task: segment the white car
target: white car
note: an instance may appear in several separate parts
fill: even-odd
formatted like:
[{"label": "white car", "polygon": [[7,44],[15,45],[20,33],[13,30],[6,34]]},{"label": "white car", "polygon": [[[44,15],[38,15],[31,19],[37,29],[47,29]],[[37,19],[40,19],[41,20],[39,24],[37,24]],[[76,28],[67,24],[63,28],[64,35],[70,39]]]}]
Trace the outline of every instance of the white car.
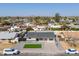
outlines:
[{"label": "white car", "polygon": [[68,49],[64,52],[67,54],[78,54],[79,53],[76,49],[72,48]]},{"label": "white car", "polygon": [[7,48],[3,50],[3,54],[6,55],[11,55],[9,54],[13,55],[20,54],[20,51],[17,50],[12,48]]}]

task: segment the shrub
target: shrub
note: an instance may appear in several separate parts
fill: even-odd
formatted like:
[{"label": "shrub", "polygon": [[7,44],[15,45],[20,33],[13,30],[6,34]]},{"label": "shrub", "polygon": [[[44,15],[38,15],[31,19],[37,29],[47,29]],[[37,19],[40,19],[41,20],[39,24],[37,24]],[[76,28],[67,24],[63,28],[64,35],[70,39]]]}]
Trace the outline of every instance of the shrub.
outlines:
[{"label": "shrub", "polygon": [[79,28],[71,28],[71,30],[78,31],[79,29]]}]

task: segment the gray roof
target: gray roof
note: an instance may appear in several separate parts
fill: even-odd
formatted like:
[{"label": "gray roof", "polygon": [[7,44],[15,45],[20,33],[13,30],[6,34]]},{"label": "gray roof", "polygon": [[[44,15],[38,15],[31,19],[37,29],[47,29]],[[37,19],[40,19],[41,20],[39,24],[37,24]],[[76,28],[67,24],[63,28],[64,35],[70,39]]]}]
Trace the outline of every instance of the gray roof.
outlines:
[{"label": "gray roof", "polygon": [[45,32],[41,31],[43,32],[27,32],[24,37],[27,38],[27,37],[36,38],[55,38],[55,36],[54,32]]},{"label": "gray roof", "polygon": [[79,28],[79,25],[74,25],[76,26],[72,26],[72,28]]},{"label": "gray roof", "polygon": [[10,39],[15,37],[16,33],[17,32],[10,32],[12,33],[6,32],[0,32],[0,39]]}]

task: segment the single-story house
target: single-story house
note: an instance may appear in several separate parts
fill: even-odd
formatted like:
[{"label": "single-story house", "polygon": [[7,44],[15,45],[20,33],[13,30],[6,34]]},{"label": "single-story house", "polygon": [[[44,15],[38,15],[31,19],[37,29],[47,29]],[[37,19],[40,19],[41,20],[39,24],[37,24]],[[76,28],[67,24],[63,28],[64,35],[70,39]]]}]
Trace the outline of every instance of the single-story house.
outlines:
[{"label": "single-story house", "polygon": [[62,25],[51,25],[48,27],[53,28],[61,28]]},{"label": "single-story house", "polygon": [[10,33],[6,31],[7,32],[0,32],[0,42],[3,40],[10,40],[11,43],[17,43],[19,39],[19,37],[15,37],[17,33],[15,32],[10,32]]},{"label": "single-story house", "polygon": [[72,28],[79,28],[79,25],[71,25],[73,26],[68,25]]},{"label": "single-story house", "polygon": [[58,21],[62,22],[66,22],[65,21],[64,19],[62,19]]},{"label": "single-story house", "polygon": [[77,20],[76,20],[75,24],[79,25],[79,19]]},{"label": "single-story house", "polygon": [[21,30],[19,26],[10,26],[12,27],[7,30],[9,31],[13,31],[17,30],[17,31]]},{"label": "single-story house", "polygon": [[34,26],[32,27],[34,31],[43,31],[47,29],[47,26],[41,25],[36,25],[38,26]]},{"label": "single-story house", "polygon": [[10,33],[7,31],[3,32],[0,32],[0,39],[14,39],[14,38],[16,34],[16,32],[12,32]]},{"label": "single-story house", "polygon": [[32,26],[30,27],[34,26],[34,24],[30,22],[26,23],[23,24],[28,27],[28,26]]},{"label": "single-story house", "polygon": [[30,32],[26,32],[24,38],[26,38],[26,40],[51,40],[55,39],[55,33],[52,31],[28,31]]},{"label": "single-story house", "polygon": [[48,23],[48,27],[54,27],[51,25],[54,25],[54,23]]},{"label": "single-story house", "polygon": [[68,19],[64,21],[67,23],[72,23],[73,21],[74,20]]},{"label": "single-story house", "polygon": [[0,29],[0,31],[6,31],[11,27],[9,26],[1,26]]},{"label": "single-story house", "polygon": [[35,31],[38,31],[38,28],[37,27],[33,27],[34,32]]},{"label": "single-story house", "polygon": [[65,19],[67,20],[61,19],[60,22],[71,23],[74,21],[71,19]]},{"label": "single-story house", "polygon": [[38,25],[36,26],[40,32],[41,31],[42,31],[46,30],[47,26],[42,26]]}]

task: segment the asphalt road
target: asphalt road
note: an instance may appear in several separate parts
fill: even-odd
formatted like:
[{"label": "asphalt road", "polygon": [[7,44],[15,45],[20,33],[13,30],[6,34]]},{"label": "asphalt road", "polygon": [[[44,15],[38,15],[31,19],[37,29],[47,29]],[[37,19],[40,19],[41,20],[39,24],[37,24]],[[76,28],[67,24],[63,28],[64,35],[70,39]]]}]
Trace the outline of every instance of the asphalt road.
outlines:
[{"label": "asphalt road", "polygon": [[41,53],[22,53],[18,55],[6,55],[0,54],[0,56],[59,56],[64,54],[56,54],[58,55],[53,54]]},{"label": "asphalt road", "polygon": [[37,53],[26,53],[22,54],[22,53],[18,55],[4,55],[0,54],[0,56],[79,56],[79,54],[60,54],[52,55],[54,54],[49,54]]}]

